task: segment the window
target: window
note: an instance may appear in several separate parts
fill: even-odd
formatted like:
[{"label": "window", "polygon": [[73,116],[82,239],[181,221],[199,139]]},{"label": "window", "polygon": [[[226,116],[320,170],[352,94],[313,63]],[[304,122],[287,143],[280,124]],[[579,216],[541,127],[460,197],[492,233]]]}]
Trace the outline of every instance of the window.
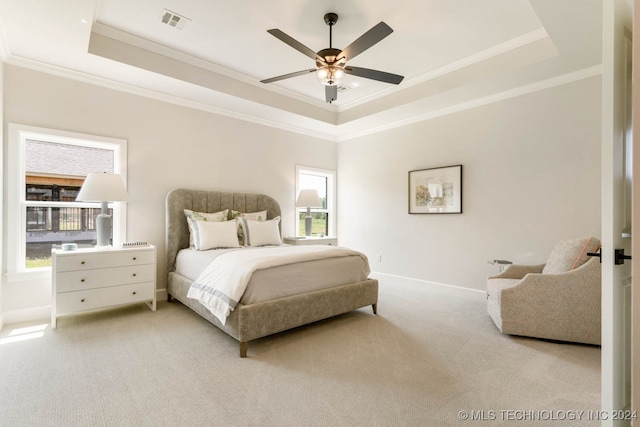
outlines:
[{"label": "window", "polygon": [[[51,266],[51,245],[70,242],[88,246],[96,244],[95,218],[100,212],[100,204],[76,202],[76,196],[89,172],[109,172],[121,174],[126,186],[126,141],[89,135],[85,135],[13,124],[9,124],[8,212],[9,240],[17,250],[7,252],[9,273],[21,273],[29,271],[38,271]],[[113,241],[116,245],[124,240],[125,226],[125,204],[112,202],[109,207],[113,218]]]},{"label": "window", "polygon": [[[312,235],[322,234],[326,236],[336,236],[336,230],[335,214],[336,186],[335,171],[312,168],[301,166],[296,166],[296,199],[301,189],[313,189],[317,190],[323,204],[322,208],[311,208],[312,224]],[[305,224],[306,208],[300,207],[296,207],[296,236],[305,236]]]}]

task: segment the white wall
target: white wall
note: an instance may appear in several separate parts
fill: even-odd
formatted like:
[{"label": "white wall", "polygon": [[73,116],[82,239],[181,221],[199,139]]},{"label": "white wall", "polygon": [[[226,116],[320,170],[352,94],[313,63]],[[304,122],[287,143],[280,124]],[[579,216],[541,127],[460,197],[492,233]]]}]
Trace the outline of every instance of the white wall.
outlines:
[{"label": "white wall", "polygon": [[[128,139],[128,202],[127,239],[131,241],[146,240],[158,246],[158,289],[164,289],[166,284],[164,253],[164,199],[169,190],[180,187],[270,194],[281,204],[284,235],[292,235],[294,229],[295,165],[301,165],[336,170],[336,144],[247,122],[154,100],[22,68],[6,65],[4,79],[4,121],[48,128]],[[5,282],[3,308],[6,313],[36,308],[43,312],[50,303],[50,282]],[[5,242],[4,247],[11,251],[12,242]]]},{"label": "white wall", "polygon": [[[338,151],[338,233],[340,244],[359,249],[369,256],[373,272],[482,290],[486,289],[486,277],[498,271],[488,260],[505,259],[520,263],[543,263],[556,242],[563,237],[590,235],[600,237],[601,200],[600,195],[600,179],[601,79],[596,77],[557,87],[339,144]],[[408,215],[408,170],[463,164],[463,214]],[[383,261],[376,262],[378,253]]]},{"label": "white wall", "polygon": [[[0,145],[3,149],[0,152],[0,188],[4,188],[4,162],[2,162],[5,143],[4,135],[3,129],[4,129],[3,125],[0,121]],[[0,118],[3,114],[3,98],[4,86],[3,82],[4,68],[4,64],[0,61]],[[2,329],[4,322],[4,317],[2,309],[3,303],[3,284],[1,279],[0,282],[0,329]],[[0,271],[4,272],[4,245],[0,245]],[[3,224],[3,216],[4,197],[0,195],[0,224]],[[4,229],[0,227],[0,241],[3,241],[5,234]]]}]

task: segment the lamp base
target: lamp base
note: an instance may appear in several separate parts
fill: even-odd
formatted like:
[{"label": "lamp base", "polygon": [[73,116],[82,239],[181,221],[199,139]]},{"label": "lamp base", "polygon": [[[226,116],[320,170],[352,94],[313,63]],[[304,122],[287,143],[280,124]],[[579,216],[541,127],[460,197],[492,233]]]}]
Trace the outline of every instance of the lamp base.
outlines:
[{"label": "lamp base", "polygon": [[102,210],[100,214],[96,218],[96,227],[97,239],[96,246],[101,247],[110,246],[110,242],[112,225],[112,216],[108,214],[108,202],[102,202]]},{"label": "lamp base", "polygon": [[306,217],[305,215],[305,235],[306,237],[310,237],[311,236],[312,228],[312,219],[311,215],[307,215]]}]

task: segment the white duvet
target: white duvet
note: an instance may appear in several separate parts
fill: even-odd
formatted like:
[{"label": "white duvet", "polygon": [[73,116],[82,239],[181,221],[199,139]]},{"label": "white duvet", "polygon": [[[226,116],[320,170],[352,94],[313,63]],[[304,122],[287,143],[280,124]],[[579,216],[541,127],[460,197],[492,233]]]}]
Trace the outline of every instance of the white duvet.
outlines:
[{"label": "white duvet", "polygon": [[228,316],[235,308],[242,297],[254,271],[293,263],[348,256],[361,256],[366,262],[366,257],[359,252],[340,247],[318,245],[296,246],[283,245],[274,247],[245,248],[220,255],[211,262],[194,282],[189,289],[187,297],[197,300],[209,310],[224,325]]}]

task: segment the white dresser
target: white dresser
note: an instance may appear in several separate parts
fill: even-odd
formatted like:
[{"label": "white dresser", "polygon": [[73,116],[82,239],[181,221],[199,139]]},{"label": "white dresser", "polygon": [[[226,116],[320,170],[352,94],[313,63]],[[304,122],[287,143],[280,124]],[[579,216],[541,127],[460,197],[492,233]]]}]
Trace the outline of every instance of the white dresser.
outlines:
[{"label": "white dresser", "polygon": [[57,316],[125,304],[144,302],[154,311],[156,310],[156,247],[151,245],[137,247],[123,248],[106,247],[69,250],[52,249],[52,278],[53,284],[51,325],[55,330]]}]

